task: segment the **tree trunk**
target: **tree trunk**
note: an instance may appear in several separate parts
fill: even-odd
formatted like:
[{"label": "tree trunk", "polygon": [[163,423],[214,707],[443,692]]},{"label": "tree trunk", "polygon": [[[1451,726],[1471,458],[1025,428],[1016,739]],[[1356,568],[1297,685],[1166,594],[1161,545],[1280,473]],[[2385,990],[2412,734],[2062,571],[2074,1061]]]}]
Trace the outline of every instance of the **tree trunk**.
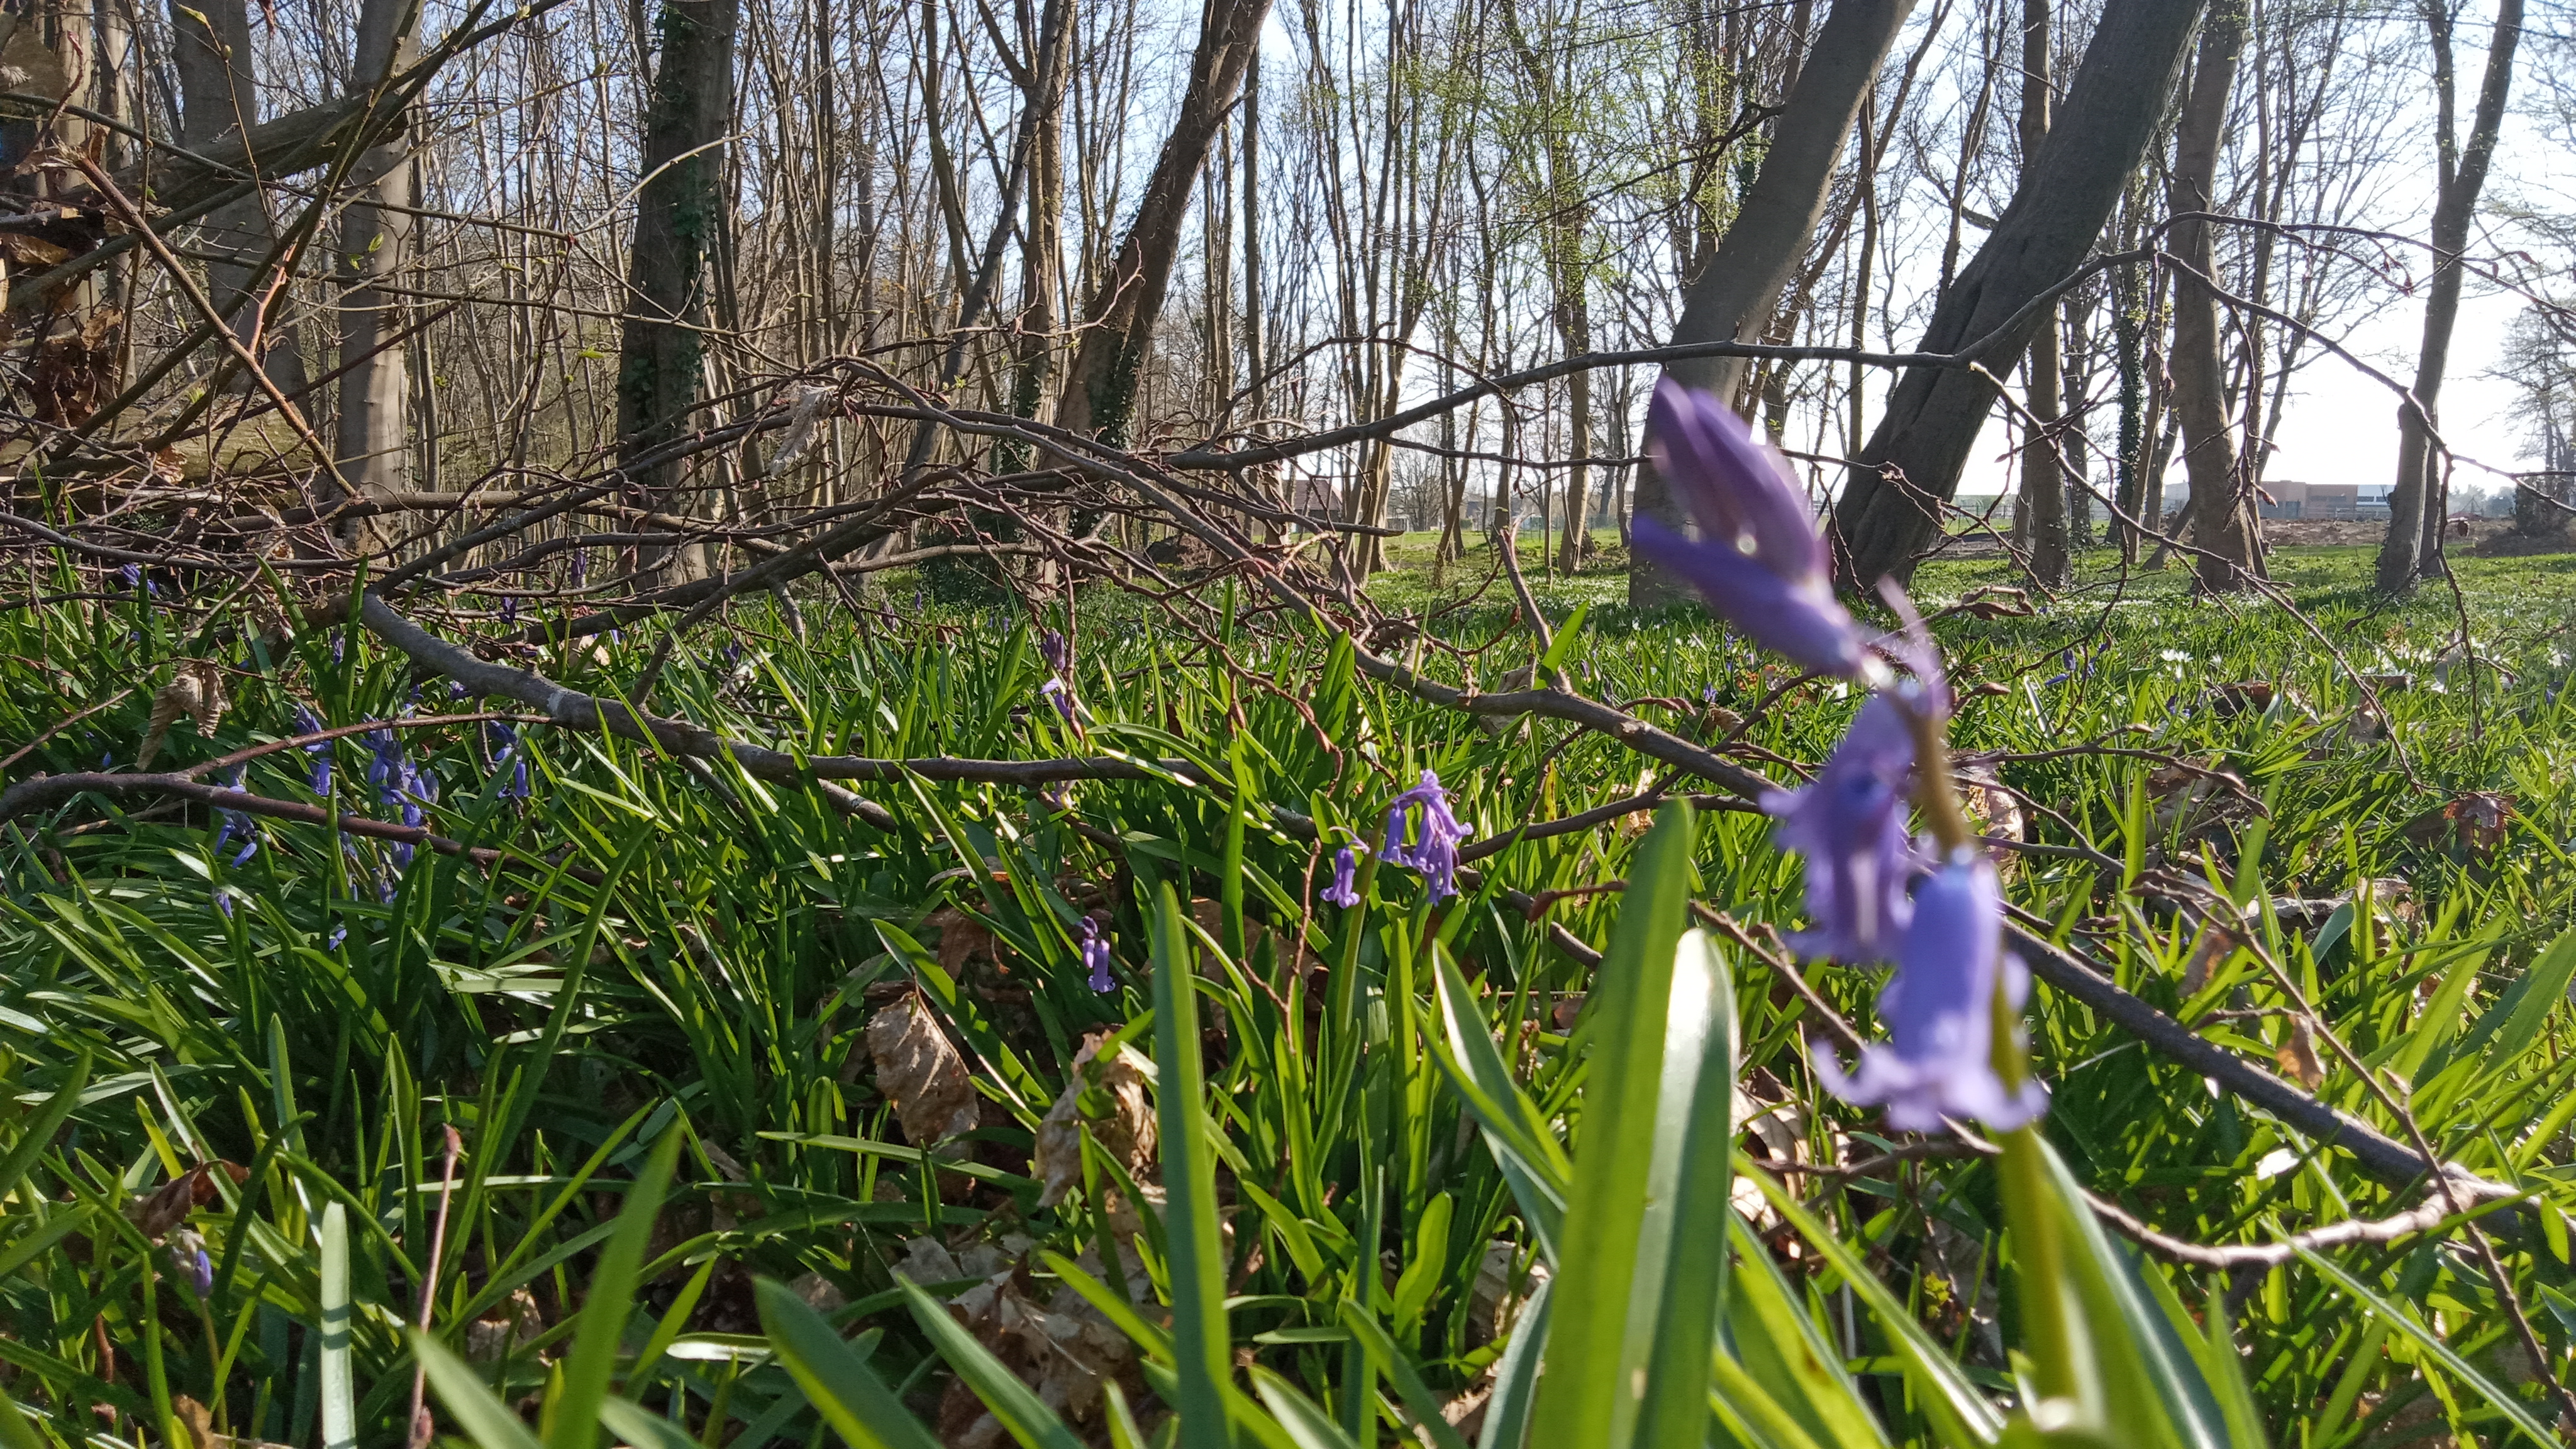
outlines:
[{"label": "tree trunk", "polygon": [[[1057,309],[1063,236],[1062,98],[1064,91],[1064,50],[1071,26],[1072,0],[1046,0],[1041,15],[1037,50],[1027,74],[1022,99],[1033,115],[1026,183],[1027,222],[1023,240],[1019,334],[1015,344],[1012,408],[1017,416],[1037,420],[1048,399],[1060,324]],[[998,451],[997,471],[1012,472],[1026,465],[1027,444],[1006,441]]]},{"label": "tree trunk", "polygon": [[[2218,303],[2211,290],[2216,268],[2211,225],[2187,216],[2173,226],[2171,248],[2176,259],[2172,356],[2173,405],[2182,429],[2185,467],[2191,490],[2197,573],[2204,588],[2224,590],[2244,587],[2250,578],[2252,539],[2242,478],[2229,415]],[[2176,214],[2213,211],[2216,169],[2245,35],[2243,0],[2213,0],[2204,27],[2176,141],[2176,158],[2169,188],[2169,209]]]},{"label": "tree trunk", "polygon": [[[633,459],[679,438],[698,399],[705,361],[702,331],[708,320],[719,231],[728,224],[724,143],[733,123],[735,42],[741,0],[663,0],[655,23],[660,46],[649,93],[634,236],[631,244],[618,380],[620,460]],[[629,479],[654,509],[685,514],[696,511],[679,494],[683,463],[663,463]],[[703,549],[695,546],[643,555],[640,566],[681,581],[703,576],[710,566]]]},{"label": "tree trunk", "polygon": [[[209,0],[201,7],[170,0],[174,64],[180,88],[182,145],[201,154],[230,141],[235,143],[258,122],[257,77],[246,0]],[[213,211],[200,224],[200,243],[212,254],[207,261],[208,297],[240,337],[252,342],[266,372],[289,395],[303,389],[307,376],[300,351],[266,324],[263,314],[271,309],[264,301],[258,311],[239,311],[256,282],[259,264],[275,248],[276,236],[264,195],[254,192]],[[247,376],[235,376],[231,388],[246,391],[255,386]]]},{"label": "tree trunk", "polygon": [[[1674,344],[1760,338],[1823,213],[1835,168],[1863,102],[1912,6],[1912,0],[1835,0],[1781,111],[1774,139],[1715,256],[1690,284],[1671,339]],[[1669,363],[1663,375],[1729,399],[1741,385],[1748,366],[1744,358],[1706,358]],[[1651,465],[1639,464],[1633,485],[1633,510],[1679,531],[1687,527],[1683,508]],[[1687,595],[1686,585],[1631,553],[1628,601],[1636,607],[1663,607]]]},{"label": "tree trunk", "polygon": [[[2057,589],[2072,581],[2065,474],[2059,459],[2056,425],[2061,413],[2061,363],[2056,304],[2041,308],[2023,368],[2030,423],[2020,461],[2020,499],[2015,516],[2027,528],[2032,580],[2042,588]],[[2052,27],[2049,0],[2023,0],[2021,100],[2018,130],[2026,174],[2044,150],[2051,123]]]},{"label": "tree trunk", "polygon": [[[340,474],[359,497],[376,497],[404,491],[412,485],[413,453],[406,436],[410,397],[409,350],[400,340],[405,307],[394,291],[410,263],[418,202],[412,137],[406,125],[361,155],[349,179],[352,198],[341,218],[340,379],[335,447]],[[417,58],[418,0],[367,0],[359,15],[356,74],[361,85],[376,85]],[[391,541],[378,519],[358,519],[347,535],[352,547],[372,553]]]},{"label": "tree trunk", "polygon": [[[2078,265],[2099,236],[2131,172],[2144,154],[2168,99],[2203,0],[2110,0],[2044,148],[1980,249],[1936,306],[1919,351],[1951,353],[1994,332]],[[1837,570],[1846,586],[1863,587],[1882,576],[1906,577],[1939,528],[1936,504],[1948,501],[1998,393],[1993,379],[2018,361],[2037,325],[2036,315],[2023,319],[1982,360],[1984,369],[1917,367],[1902,376],[1869,443],[1850,468],[1837,514]]]},{"label": "tree trunk", "polygon": [[1059,392],[1058,425],[1120,446],[1127,438],[1143,363],[1183,237],[1191,194],[1225,114],[1231,108],[1269,10],[1269,0],[1207,0],[1186,90],[1134,216],[1105,275],[1084,308],[1082,337]]},{"label": "tree trunk", "polygon": [[[2462,273],[2460,266],[2509,95],[2514,57],[2523,24],[2523,0],[2500,0],[2470,138],[2458,149],[2453,130],[2455,108],[2450,19],[2439,4],[2427,4],[2425,14],[2433,33],[2438,109],[2439,184],[2431,231],[2434,272],[2428,295],[2413,396],[2435,427],[2439,424],[2438,401],[2461,297]],[[2378,561],[2377,586],[2393,594],[2441,571],[2442,470],[2435,456],[2426,417],[2401,403],[2399,465],[2390,501],[2390,526]]]}]

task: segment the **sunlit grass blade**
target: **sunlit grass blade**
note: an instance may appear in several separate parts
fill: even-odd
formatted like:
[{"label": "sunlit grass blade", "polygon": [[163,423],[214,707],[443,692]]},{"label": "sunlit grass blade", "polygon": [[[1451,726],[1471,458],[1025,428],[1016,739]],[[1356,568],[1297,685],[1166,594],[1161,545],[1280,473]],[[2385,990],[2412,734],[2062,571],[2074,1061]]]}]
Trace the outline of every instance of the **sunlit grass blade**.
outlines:
[{"label": "sunlit grass blade", "polygon": [[530,1432],[518,1414],[502,1403],[469,1366],[427,1334],[415,1331],[411,1336],[412,1345],[439,1400],[469,1440],[482,1449],[544,1449],[539,1438]]},{"label": "sunlit grass blade", "polygon": [[774,1352],[812,1405],[852,1449],[940,1449],[938,1442],[916,1419],[861,1355],[839,1336],[822,1316],[784,1285],[765,1278],[754,1283],[758,1311]]},{"label": "sunlit grass blade", "polygon": [[2518,1398],[2486,1377],[2409,1311],[2375,1291],[2337,1263],[2303,1247],[2299,1257],[2380,1320],[2390,1325],[2438,1363],[2443,1371],[2472,1390],[2519,1431],[2537,1444],[2552,1445],[2560,1442]]},{"label": "sunlit grass blade", "polygon": [[1180,1437],[1194,1449],[1230,1442],[1221,1386],[1229,1375],[1230,1347],[1225,1310],[1224,1258],[1214,1197],[1214,1151],[1206,1139],[1193,943],[1179,905],[1168,884],[1157,889],[1152,920],[1158,1115],[1166,1205],[1163,1215],[1171,1288]]},{"label": "sunlit grass blade", "polygon": [[1555,1282],[1552,1276],[1533,1288],[1512,1330],[1512,1336],[1496,1366],[1492,1391],[1477,1449],[1523,1449],[1550,1319]]},{"label": "sunlit grass blade", "polygon": [[550,1405],[546,1437],[552,1449],[590,1449],[595,1442],[599,1406],[608,1399],[638,1276],[685,1133],[668,1127],[631,1183],[614,1230],[597,1259],[570,1351],[564,1361],[560,1391]]},{"label": "sunlit grass blade", "polygon": [[1627,1324],[1631,1361],[1641,1352],[1647,1366],[1635,1440],[1640,1449],[1701,1449],[1708,1437],[1707,1366],[1729,1281],[1733,1106],[1737,1055],[1736,1007],[1731,971],[1703,933],[1691,929],[1678,942],[1672,974],[1647,1210],[1639,1234],[1639,1282]]},{"label": "sunlit grass blade", "polygon": [[1082,1441],[1003,1363],[952,1318],[946,1308],[908,1280],[898,1279],[898,1286],[919,1329],[1003,1428],[1025,1449],[1083,1449]]},{"label": "sunlit grass blade", "polygon": [[1252,1374],[1256,1394],[1297,1449],[1359,1449],[1355,1442],[1322,1409],[1287,1380],[1268,1370],[1256,1368]]},{"label": "sunlit grass blade", "polygon": [[1689,894],[1693,813],[1685,803],[1663,807],[1629,870],[1627,890],[1590,1004],[1591,1074],[1583,1096],[1559,1272],[1581,1290],[1569,1293],[1554,1313],[1532,1435],[1550,1449],[1591,1449],[1626,1443],[1643,1399],[1644,1343],[1631,1344],[1629,1333],[1662,1076],[1668,997]]},{"label": "sunlit grass blade", "polygon": [[356,1443],[355,1390],[351,1351],[353,1321],[347,1220],[344,1206],[336,1200],[326,1204],[320,1221],[319,1326],[320,1411],[324,1449],[353,1449]]}]

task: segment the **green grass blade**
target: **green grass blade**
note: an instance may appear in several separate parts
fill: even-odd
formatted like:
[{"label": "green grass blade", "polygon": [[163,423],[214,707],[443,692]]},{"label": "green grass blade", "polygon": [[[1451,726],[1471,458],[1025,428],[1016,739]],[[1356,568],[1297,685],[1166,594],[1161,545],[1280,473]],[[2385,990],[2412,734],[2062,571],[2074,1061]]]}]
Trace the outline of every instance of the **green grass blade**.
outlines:
[{"label": "green grass blade", "polygon": [[1252,1373],[1256,1394],[1297,1449],[1359,1449],[1355,1442],[1318,1406],[1292,1384],[1275,1373],[1256,1367]]},{"label": "green grass blade", "polygon": [[43,1104],[24,1125],[18,1140],[0,1160],[0,1200],[5,1200],[53,1142],[54,1137],[79,1102],[90,1076],[91,1058],[85,1050],[79,1056],[65,1085]]},{"label": "green grass blade", "polygon": [[1662,1088],[1655,1123],[1654,1158],[1648,1181],[1649,1208],[1641,1225],[1638,1288],[1632,1295],[1628,1358],[1646,1360],[1645,1394],[1633,1442],[1643,1449],[1701,1449],[1709,1436],[1707,1365],[1727,1292],[1730,1254],[1728,1231],[1732,1185],[1732,1108],[1738,1046],[1732,973],[1703,933],[1692,929],[1677,945],[1668,1012]]},{"label": "green grass blade", "polygon": [[754,1284],[759,1316],[778,1359],[807,1399],[852,1449],[941,1449],[938,1443],[861,1356],[813,1309],[783,1285],[764,1277]]},{"label": "green grass blade", "polygon": [[1497,1368],[1477,1449],[1523,1449],[1548,1327],[1555,1281],[1552,1277],[1539,1283],[1527,1299]]},{"label": "green grass blade", "polygon": [[1342,1323],[1382,1365],[1415,1423],[1416,1433],[1427,1436],[1433,1449],[1467,1449],[1464,1441],[1442,1415],[1440,1399],[1431,1391],[1410,1359],[1361,1304],[1346,1299],[1340,1304]]},{"label": "green grass blade", "polygon": [[2516,1397],[2481,1374],[2428,1327],[2403,1308],[2379,1294],[2330,1259],[2301,1246],[2299,1257],[2332,1283],[2420,1347],[2456,1379],[2470,1387],[2521,1432],[2542,1446],[2560,1442]]},{"label": "green grass blade", "polygon": [[942,1357],[1010,1435],[1025,1449],[1084,1449],[1082,1442],[1037,1396],[1035,1392],[951,1317],[946,1308],[910,1281],[898,1278],[897,1284],[918,1326]]},{"label": "green grass blade", "polygon": [[1203,1080],[1192,939],[1170,886],[1158,889],[1152,926],[1158,1114],[1166,1204],[1164,1222],[1171,1290],[1180,1441],[1193,1447],[1231,1442],[1221,1386],[1229,1375],[1230,1345],[1224,1306],[1224,1259],[1214,1198],[1214,1154],[1206,1135],[1202,1110]]},{"label": "green grass blade", "polygon": [[1591,1076],[1583,1096],[1560,1272],[1581,1290],[1568,1295],[1554,1316],[1532,1432],[1535,1442],[1551,1449],[1601,1449],[1626,1443],[1642,1400],[1642,1353],[1632,1362],[1628,1331],[1661,1087],[1667,1001],[1689,893],[1693,815],[1686,803],[1662,808],[1629,870],[1627,892],[1592,997]]},{"label": "green grass blade", "polygon": [[685,1134],[668,1128],[629,1188],[614,1231],[599,1255],[570,1351],[564,1361],[560,1392],[549,1407],[549,1444],[555,1449],[593,1449],[600,1405],[608,1399],[641,1265]]},{"label": "green grass blade", "polygon": [[411,1344],[437,1397],[468,1439],[482,1449],[543,1449],[538,1438],[528,1430],[523,1421],[485,1385],[472,1368],[425,1333],[413,1331]]},{"label": "green grass blade", "polygon": [[351,1359],[352,1311],[347,1220],[344,1206],[336,1200],[326,1205],[321,1219],[319,1289],[320,1329],[319,1359],[320,1411],[324,1449],[354,1449],[356,1438],[353,1367]]}]

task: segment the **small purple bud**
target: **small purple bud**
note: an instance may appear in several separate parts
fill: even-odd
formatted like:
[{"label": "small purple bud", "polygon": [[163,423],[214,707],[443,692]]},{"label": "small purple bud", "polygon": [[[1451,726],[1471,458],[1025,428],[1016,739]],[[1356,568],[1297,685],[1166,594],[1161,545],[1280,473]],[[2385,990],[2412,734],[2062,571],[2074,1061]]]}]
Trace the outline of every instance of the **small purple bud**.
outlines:
[{"label": "small purple bud", "polygon": [[1069,646],[1064,634],[1051,629],[1044,632],[1040,640],[1040,651],[1049,668],[1061,674],[1068,668],[1070,659]]},{"label": "small purple bud", "polygon": [[1115,991],[1117,984],[1110,970],[1111,955],[1108,943],[1102,936],[1097,919],[1085,915],[1080,924],[1080,957],[1089,973],[1088,986],[1097,993]]},{"label": "small purple bud", "polygon": [[1642,513],[1633,523],[1632,540],[1639,554],[1686,579],[1737,629],[1810,671],[1859,678],[1871,665],[1861,630],[1833,595],[1822,541],[1816,530],[1811,504],[1770,450],[1752,443],[1746,424],[1712,396],[1667,380],[1658,385],[1649,409],[1648,450],[1656,468],[1689,508],[1704,537],[1692,541]]},{"label": "small purple bud", "polygon": [[1858,964],[1883,960],[1911,916],[1906,891],[1912,856],[1906,817],[1907,792],[1916,754],[1910,725],[1896,704],[1881,696],[1870,698],[1813,783],[1794,792],[1771,792],[1760,801],[1762,808],[1782,821],[1775,835],[1780,846],[1805,853],[1805,905],[1817,928],[1791,938],[1802,954]]},{"label": "small purple bud", "polygon": [[332,663],[336,666],[345,662],[348,639],[348,631],[345,626],[332,632],[330,654]]},{"label": "small purple bud", "polygon": [[1067,725],[1076,724],[1077,703],[1070,687],[1061,679],[1051,678],[1039,688],[1039,693],[1049,701]]},{"label": "small purple bud", "polygon": [[346,940],[348,933],[345,925],[334,926],[326,937],[326,949],[338,949]]},{"label": "small purple bud", "polygon": [[[1423,874],[1432,902],[1456,895],[1457,846],[1466,839],[1466,831],[1454,815],[1446,793],[1433,770],[1425,769],[1417,786],[1398,795],[1388,808],[1380,859],[1413,869]],[[1418,806],[1421,818],[1412,842],[1407,844],[1407,816]]]},{"label": "small purple bud", "polygon": [[120,566],[120,575],[127,588],[138,588],[144,580],[139,565],[130,562]]},{"label": "small purple bud", "polygon": [[1847,1076],[1829,1045],[1817,1043],[1812,1062],[1826,1089],[1856,1106],[1885,1106],[1887,1124],[1898,1131],[1940,1131],[1944,1115],[1977,1119],[1991,1130],[2007,1131],[2033,1121],[2046,1110],[2047,1092],[2034,1078],[2009,1091],[1994,1068],[1992,1048],[1999,983],[2008,1006],[2017,1012],[2028,990],[2028,971],[2001,950],[2001,898],[1995,870],[1983,856],[1964,851],[1929,877],[1917,891],[1912,918],[1898,951],[1896,971],[1878,998],[1878,1012],[1889,1028],[1890,1040],[1865,1046],[1856,1071]]},{"label": "small purple bud", "polygon": [[519,609],[519,601],[516,595],[504,595],[500,603],[499,613],[502,623],[506,626],[516,625]]},{"label": "small purple bud", "polygon": [[228,921],[233,917],[232,893],[228,887],[217,887],[213,895],[214,903],[223,917]]},{"label": "small purple bud", "polygon": [[1357,864],[1354,850],[1346,846],[1337,851],[1335,860],[1333,881],[1321,894],[1326,902],[1345,909],[1357,906],[1361,902],[1355,883]]}]

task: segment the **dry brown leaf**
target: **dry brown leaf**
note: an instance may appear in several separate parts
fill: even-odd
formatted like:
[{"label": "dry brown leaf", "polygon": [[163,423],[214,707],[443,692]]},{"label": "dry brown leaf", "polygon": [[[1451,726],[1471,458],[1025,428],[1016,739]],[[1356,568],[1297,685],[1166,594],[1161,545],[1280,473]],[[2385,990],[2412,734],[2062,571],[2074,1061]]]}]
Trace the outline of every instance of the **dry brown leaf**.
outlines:
[{"label": "dry brown leaf", "polygon": [[2024,810],[2017,795],[2004,786],[1994,765],[1989,762],[1964,762],[1954,771],[1960,785],[1962,802],[1967,814],[1982,834],[2017,840],[2024,839],[2027,826]]},{"label": "dry brown leaf", "polygon": [[2212,926],[2203,935],[2193,954],[2186,963],[2180,992],[2186,997],[2194,995],[2205,988],[2214,971],[2238,946],[2237,937],[2225,928]]},{"label": "dry brown leaf", "polygon": [[2302,1015],[2293,1015],[2289,1038],[2276,1048],[2276,1061],[2282,1071],[2312,1092],[2321,1087],[2326,1077],[2326,1070],[2318,1054],[2314,1030],[2308,1018]]},{"label": "dry brown leaf", "polygon": [[466,1356],[470,1362],[487,1363],[499,1360],[517,1344],[533,1340],[544,1332],[546,1325],[533,1294],[525,1287],[513,1291],[507,1301],[467,1325]]},{"label": "dry brown leaf", "polygon": [[136,1198],[126,1207],[126,1215],[144,1237],[158,1239],[179,1226],[193,1208],[214,1202],[218,1196],[211,1175],[219,1170],[237,1184],[247,1179],[246,1169],[226,1161],[199,1164],[148,1195]]},{"label": "dry brown leaf", "polygon": [[137,757],[137,770],[147,770],[159,752],[170,727],[182,714],[194,717],[202,706],[202,686],[196,675],[183,665],[170,681],[161,687],[154,696],[146,733],[141,742]]},{"label": "dry brown leaf", "polygon": [[982,922],[964,911],[952,906],[933,913],[924,921],[924,926],[938,930],[938,959],[943,970],[954,980],[961,979],[964,968],[976,956],[992,957],[992,935]]},{"label": "dry brown leaf", "polygon": [[204,1404],[185,1394],[171,1397],[171,1410],[186,1434],[191,1449],[216,1449],[219,1442],[210,1413]]},{"label": "dry brown leaf", "polygon": [[875,1013],[865,1029],[865,1038],[876,1067],[876,1087],[892,1103],[908,1141],[921,1148],[974,1128],[979,1120],[977,1096],[963,1058],[948,1040],[918,992],[909,993]]},{"label": "dry brown leaf", "polygon": [[[1036,1131],[1035,1171],[1043,1185],[1038,1207],[1054,1206],[1082,1177],[1081,1131],[1087,1125],[1094,1140],[1133,1176],[1154,1158],[1157,1145],[1157,1120],[1146,1097],[1144,1076],[1123,1051],[1102,1063],[1096,1055],[1108,1032],[1087,1035],[1073,1062],[1065,1088]],[[1085,1096],[1090,1096],[1091,1111],[1085,1111]]]},{"label": "dry brown leaf", "polygon": [[0,234],[0,255],[13,264],[49,267],[68,259],[71,254],[66,248],[32,235],[11,232]]}]

